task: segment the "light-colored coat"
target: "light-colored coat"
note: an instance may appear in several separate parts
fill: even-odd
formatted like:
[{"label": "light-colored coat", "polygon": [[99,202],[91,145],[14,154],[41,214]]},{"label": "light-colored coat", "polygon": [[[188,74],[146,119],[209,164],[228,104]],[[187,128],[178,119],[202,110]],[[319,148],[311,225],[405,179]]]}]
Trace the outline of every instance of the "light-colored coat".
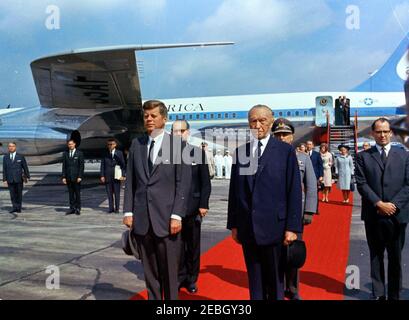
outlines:
[{"label": "light-colored coat", "polygon": [[317,188],[317,181],[313,166],[310,158],[308,154],[304,153],[297,152],[296,154],[298,162],[300,173],[302,186],[303,196],[303,212],[313,213],[317,212],[318,199]]},{"label": "light-colored coat", "polygon": [[351,178],[351,177],[354,173],[354,166],[352,157],[349,155],[345,156],[341,155],[339,155],[336,159],[335,163],[336,171],[338,175],[338,181],[337,185],[338,189],[343,190],[350,190]]}]

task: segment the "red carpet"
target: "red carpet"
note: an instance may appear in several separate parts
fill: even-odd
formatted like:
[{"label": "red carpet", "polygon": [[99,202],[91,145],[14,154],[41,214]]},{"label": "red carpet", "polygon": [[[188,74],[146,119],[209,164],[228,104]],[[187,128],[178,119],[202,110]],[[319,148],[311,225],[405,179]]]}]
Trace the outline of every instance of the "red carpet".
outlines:
[{"label": "red carpet", "polygon": [[[345,274],[349,251],[349,235],[352,210],[352,205],[343,205],[341,192],[334,188],[329,198],[333,200],[329,204],[320,202],[320,215],[314,217],[313,223],[305,228],[304,237],[307,247],[307,262],[300,272],[300,292],[303,300],[343,300],[343,294]],[[230,237],[222,241],[201,256],[201,271],[198,282],[199,294],[191,295],[183,288],[180,293],[180,300],[245,300],[249,299],[247,276],[241,248]],[[147,299],[147,294],[146,290],[135,295],[131,299],[136,300]],[[352,204],[352,193],[350,200]]]}]

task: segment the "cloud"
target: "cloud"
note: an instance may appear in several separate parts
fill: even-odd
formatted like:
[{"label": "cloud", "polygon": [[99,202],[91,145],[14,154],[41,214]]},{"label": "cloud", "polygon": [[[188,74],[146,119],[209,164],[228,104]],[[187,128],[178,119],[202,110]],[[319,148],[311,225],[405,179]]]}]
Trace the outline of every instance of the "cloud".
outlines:
[{"label": "cloud", "polygon": [[305,0],[302,5],[298,2],[294,0],[269,0],[271,1],[261,0],[244,1],[236,0],[224,0],[214,13],[202,21],[199,21],[192,24],[189,29],[190,34],[200,39],[213,40],[229,40],[246,42],[259,41],[261,40],[268,41],[281,39],[298,35],[304,35],[318,30],[327,26],[331,23],[332,12],[324,0]]},{"label": "cloud", "polygon": [[135,13],[135,18],[141,19],[145,22],[152,22],[156,15],[162,13],[166,6],[167,0],[136,0],[132,1],[128,0],[112,0],[108,1],[94,0],[78,0],[74,1],[50,0],[31,0],[27,1],[19,0],[1,0],[0,5],[0,30],[7,31],[11,33],[15,33],[25,31],[33,25],[43,26],[47,17],[46,8],[51,5],[55,5],[60,9],[60,13],[62,18],[67,15],[69,19],[85,13],[91,16],[94,14],[99,15],[103,13],[106,14],[113,10],[120,9],[122,10],[127,9]]}]

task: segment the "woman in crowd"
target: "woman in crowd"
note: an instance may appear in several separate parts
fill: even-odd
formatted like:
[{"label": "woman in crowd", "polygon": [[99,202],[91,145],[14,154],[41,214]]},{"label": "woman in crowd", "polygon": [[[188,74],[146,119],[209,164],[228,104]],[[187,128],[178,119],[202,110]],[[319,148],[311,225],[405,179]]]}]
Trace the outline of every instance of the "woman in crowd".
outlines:
[{"label": "woman in crowd", "polygon": [[332,183],[332,179],[331,168],[333,164],[333,159],[332,155],[328,150],[328,145],[324,143],[323,142],[320,146],[320,153],[323,163],[323,181],[324,187],[322,192],[323,194],[322,202],[329,202],[328,196],[331,190]]},{"label": "woman in crowd", "polygon": [[297,149],[299,149],[296,151],[306,153],[306,145],[305,143],[301,143],[298,147]]},{"label": "woman in crowd", "polygon": [[351,178],[354,172],[354,166],[352,157],[349,154],[350,147],[346,145],[339,145],[338,147],[340,154],[336,159],[335,163],[336,171],[338,175],[338,180],[337,187],[342,191],[343,195],[343,203],[349,203],[349,196],[351,188]]}]

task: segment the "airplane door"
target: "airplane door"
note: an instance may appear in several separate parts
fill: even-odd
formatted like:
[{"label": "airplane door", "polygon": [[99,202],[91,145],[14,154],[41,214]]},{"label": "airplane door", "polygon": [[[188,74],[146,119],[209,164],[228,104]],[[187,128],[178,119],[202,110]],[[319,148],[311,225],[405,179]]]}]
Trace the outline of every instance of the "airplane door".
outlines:
[{"label": "airplane door", "polygon": [[334,117],[333,98],[330,96],[319,96],[317,97],[316,98],[316,103],[315,122],[316,126],[320,127],[324,127],[327,126],[327,112],[329,115],[329,121],[332,126],[334,123]]}]

